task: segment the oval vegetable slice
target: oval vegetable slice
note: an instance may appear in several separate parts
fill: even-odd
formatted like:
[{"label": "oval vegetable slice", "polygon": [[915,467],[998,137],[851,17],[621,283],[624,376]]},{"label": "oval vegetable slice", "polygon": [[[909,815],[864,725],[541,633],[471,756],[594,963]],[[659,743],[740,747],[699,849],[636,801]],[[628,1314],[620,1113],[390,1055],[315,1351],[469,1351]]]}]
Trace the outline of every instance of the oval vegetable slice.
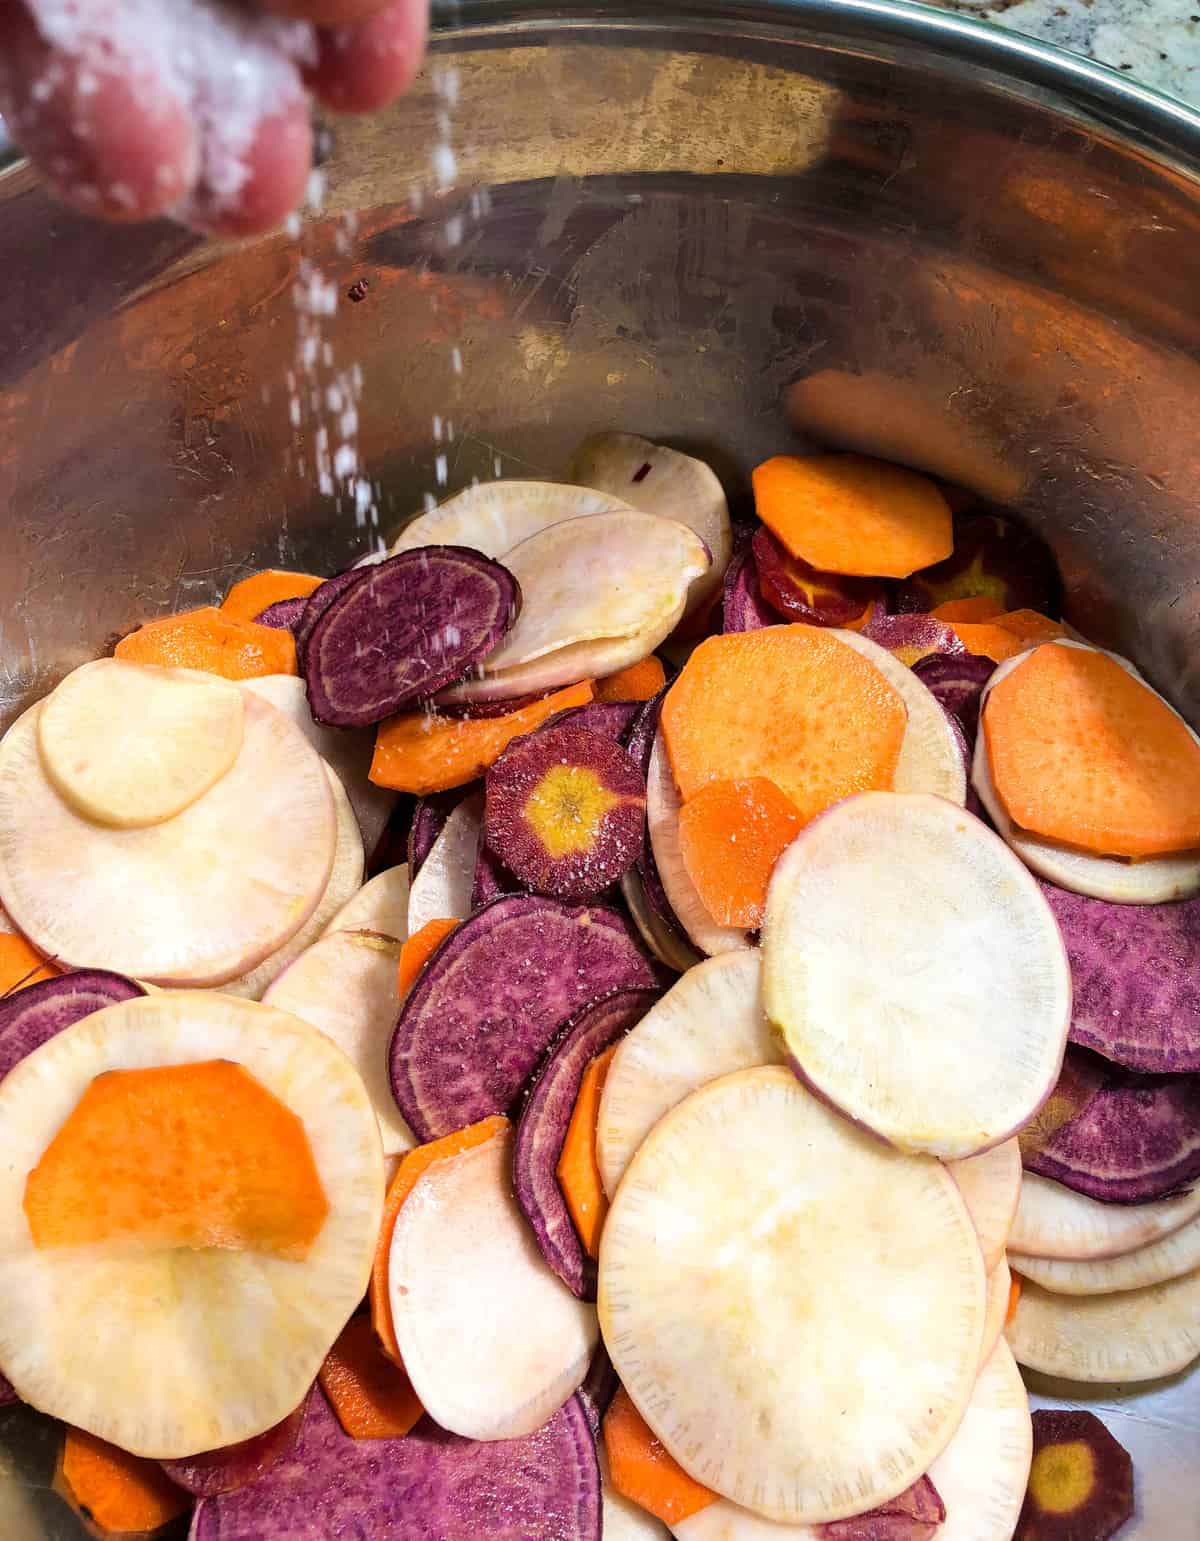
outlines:
[{"label": "oval vegetable slice", "polygon": [[59,797],[41,769],[36,740],[37,707],[17,721],[0,744],[0,896],[15,921],[42,951],[70,965],[104,967],[161,985],[219,985],[250,969],[289,939],[315,909],[328,883],[336,843],[333,800],[321,761],[292,723],[267,703],[246,694],[244,742],[234,766],[204,795],[166,823],[143,829],[115,830],[83,820]]},{"label": "oval vegetable slice", "polygon": [[947,1163],[947,1168],[958,1185],[976,1228],[987,1269],[991,1272],[1001,1260],[1017,1209],[1022,1183],[1021,1155],[1018,1140],[1014,1137],[978,1155]]},{"label": "oval vegetable slice", "polygon": [[[283,1012],[212,992],[162,992],[98,1011],[59,1034],[15,1067],[0,1085],[0,1285],[7,1303],[0,1325],[0,1363],[25,1401],[138,1455],[175,1459],[252,1438],[282,1420],[302,1399],[330,1345],[366,1287],[382,1206],[383,1174],[377,1122],[359,1077],[341,1051],[312,1028]],[[307,1142],[327,1211],[302,1259],[255,1247],[164,1247],[153,1242],[153,1203],[178,1204],[179,1192],[149,1182],[171,1157],[171,1149],[149,1151],[133,1188],[96,1187],[113,1213],[136,1200],[147,1219],[121,1243],[35,1246],[23,1205],[28,1176],[88,1090],[112,1081],[106,1071],[160,1075],[172,1067],[202,1068],[222,1060],[286,1109]],[[133,1121],[103,1160],[138,1167],[135,1140],[155,1136]],[[216,1214],[205,1207],[176,1217],[183,1226],[208,1226]],[[214,1171],[224,1158],[222,1123],[211,1129]],[[287,1187],[260,1200],[284,1205],[278,1219],[290,1227]],[[72,1215],[49,1207],[45,1221],[57,1235]],[[253,1144],[255,1127],[239,1125],[238,1139]],[[80,1212],[94,1231],[103,1217]],[[187,1184],[203,1183],[203,1173],[192,1168]]]},{"label": "oval vegetable slice", "polygon": [[1116,1257],[1079,1260],[1042,1258],[1014,1252],[1010,1254],[1010,1265],[1020,1274],[1054,1293],[1064,1295],[1097,1295],[1135,1289],[1164,1282],[1200,1268],[1200,1219],[1199,1215],[1168,1235]]},{"label": "oval vegetable slice", "polygon": [[606,1192],[612,1197],[631,1159],[660,1119],[687,1096],[709,1082],[738,1070],[779,1062],[781,1056],[761,1005],[760,952],[750,949],[702,961],[682,976],[619,1044],[607,1074],[597,1127],[597,1154]]},{"label": "oval vegetable slice", "polygon": [[945,710],[956,718],[963,730],[969,748],[973,749],[977,734],[981,697],[985,685],[995,671],[991,659],[965,653],[957,656],[937,654],[920,659],[912,667],[915,674],[927,687]]},{"label": "oval vegetable slice", "polygon": [[628,504],[602,490],[554,482],[501,479],[475,485],[452,496],[436,508],[411,520],[394,540],[390,549],[392,555],[426,545],[461,545],[495,559],[504,557],[511,549],[534,534],[565,520],[627,510]]},{"label": "oval vegetable slice", "polygon": [[28,1054],[77,1021],[108,1006],[139,997],[145,993],[140,985],[122,975],[100,970],[78,970],[61,976],[37,982],[0,998],[0,1080]]},{"label": "oval vegetable slice", "polygon": [[1143,1205],[1112,1205],[1076,1193],[1053,1181],[1026,1172],[1022,1179],[1019,1204],[1008,1239],[1013,1251],[1051,1259],[1082,1260],[1117,1257],[1164,1238],[1200,1215],[1200,1184],[1185,1194]]},{"label": "oval vegetable slice", "polygon": [[959,1190],[939,1162],[890,1150],[829,1110],[782,1067],[761,1067],[722,1078],[690,1096],[657,1124],[631,1163],[613,1201],[601,1246],[599,1308],[605,1344],[627,1391],[666,1449],[694,1480],[771,1519],[792,1523],[830,1521],[877,1505],[903,1491],[945,1447],[967,1404],[977,1371],[985,1304],[983,1260]]},{"label": "oval vegetable slice", "polygon": [[583,1381],[597,1340],[595,1309],[574,1298],[541,1258],[511,1191],[512,1136],[506,1129],[487,1142],[432,1165],[422,1174],[398,1213],[391,1243],[388,1276],[393,1327],[403,1364],[422,1405],[442,1428],[475,1440],[510,1440],[532,1433],[555,1414]]},{"label": "oval vegetable slice", "polygon": [[1032,1427],[1027,1393],[1011,1351],[1002,1339],[996,1346],[981,1371],[963,1419],[947,1447],[930,1467],[929,1474],[945,1506],[945,1519],[936,1533],[937,1541],[1010,1541],[1025,1495],[1032,1453]]},{"label": "oval vegetable slice", "polygon": [[1092,1412],[1081,1409],[1042,1409],[1033,1414],[1034,1452],[1027,1495],[1013,1541],[1053,1541],[1078,1535],[1104,1541],[1117,1535],[1134,1515],[1134,1476],[1131,1456]]},{"label": "oval vegetable slice", "polygon": [[241,748],[243,736],[243,702],[236,684],[191,669],[168,669],[104,657],[72,671],[43,703],[37,719],[38,743],[43,769],[57,791],[81,816],[113,827],[138,828],[164,822],[192,804],[231,768]]},{"label": "oval vegetable slice", "polygon": [[407,935],[415,935],[432,919],[465,919],[470,915],[473,883],[481,835],[484,801],[482,792],[477,792],[458,803],[448,816],[411,883],[408,908]]},{"label": "oval vegetable slice", "polygon": [[975,817],[937,797],[873,792],[845,801],[814,822],[780,859],[770,887],[763,938],[765,1003],[798,1072],[835,1105],[900,1148],[925,1150],[951,1160],[969,1156],[1004,1140],[1032,1116],[1059,1077],[1070,1014],[1070,979],[1058,927],[1035,882],[1001,841]]},{"label": "oval vegetable slice", "polygon": [[404,942],[407,938],[407,921],[410,886],[407,864],[402,862],[379,873],[354,893],[333,916],[326,928],[326,933],[334,931],[372,931]]},{"label": "oval vegetable slice", "polygon": [[1112,1295],[1063,1297],[1055,1295],[1030,1281],[1024,1284],[1013,1320],[1006,1329],[1007,1340],[1019,1365],[1077,1382],[1122,1383],[1156,1379],[1180,1371],[1200,1355],[1200,1270],[1163,1283]]}]

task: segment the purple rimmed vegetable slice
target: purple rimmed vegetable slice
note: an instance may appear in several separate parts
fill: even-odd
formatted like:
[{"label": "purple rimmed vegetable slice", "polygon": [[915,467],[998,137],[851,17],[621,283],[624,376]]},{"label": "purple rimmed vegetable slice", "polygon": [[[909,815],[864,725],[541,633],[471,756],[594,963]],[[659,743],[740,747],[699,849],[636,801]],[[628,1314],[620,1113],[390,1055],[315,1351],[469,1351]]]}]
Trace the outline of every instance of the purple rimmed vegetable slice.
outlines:
[{"label": "purple rimmed vegetable slice", "polygon": [[724,633],[740,633],[779,624],[780,617],[768,604],[762,593],[757,570],[749,543],[733,556],[725,575],[722,602],[722,629]]},{"label": "purple rimmed vegetable slice", "polygon": [[344,727],[369,726],[433,694],[462,676],[496,649],[521,609],[521,593],[515,577],[499,564],[463,547],[429,547],[412,550],[361,571],[359,580],[334,599],[317,620],[306,638],[301,664],[314,717],[321,722]]},{"label": "purple rimmed vegetable slice", "polygon": [[473,911],[499,897],[523,891],[522,886],[497,857],[481,843],[477,856],[471,895],[471,907]]},{"label": "purple rimmed vegetable slice", "polygon": [[881,593],[880,585],[874,580],[823,573],[790,554],[764,525],[756,531],[751,542],[751,559],[755,568],[760,592],[766,604],[788,621],[819,626],[843,627],[860,618]]},{"label": "purple rimmed vegetable slice", "polygon": [[391,1084],[397,1104],[419,1141],[429,1141],[511,1107],[561,1025],[586,1006],[617,989],[656,987],[656,974],[622,916],[602,906],[570,906],[554,900],[521,894],[497,899],[463,922],[434,955],[402,1006],[389,1051]]},{"label": "purple rimmed vegetable slice", "polygon": [[886,614],[876,611],[863,628],[863,634],[911,667],[930,655],[966,655],[966,648],[948,624],[928,615],[904,615]]},{"label": "purple rimmed vegetable slice", "polygon": [[256,623],[279,629],[291,630],[295,636],[308,605],[308,599],[302,597],[276,601],[254,617]]},{"label": "purple rimmed vegetable slice", "polygon": [[951,600],[982,596],[995,600],[1005,612],[1028,608],[1050,616],[1058,615],[1061,585],[1054,558],[1044,541],[1013,519],[990,513],[971,513],[956,521],[953,555],[891,587],[891,608],[900,613],[927,612]]},{"label": "purple rimmed vegetable slice", "polygon": [[369,1537],[371,1541],[523,1541],[535,1536],[553,1537],[555,1541],[599,1541],[601,1507],[595,1446],[584,1410],[574,1396],[536,1433],[512,1441],[474,1441],[446,1433],[425,1417],[404,1439],[354,1440],[345,1435],[320,1390],[315,1387],[306,1404],[303,1429],[293,1450],[250,1486],[197,1505],[189,1541],[329,1541],[333,1537]]},{"label": "purple rimmed vegetable slice", "polygon": [[973,751],[977,734],[982,693],[996,666],[991,659],[963,652],[959,654],[933,653],[919,659],[911,667],[947,712],[957,720],[964,732],[968,746]]},{"label": "purple rimmed vegetable slice", "polygon": [[160,1463],[169,1479],[198,1498],[211,1498],[234,1491],[260,1479],[274,1464],[288,1454],[296,1444],[304,1417],[304,1404],[285,1419],[261,1435],[234,1445],[179,1460],[165,1460]]},{"label": "purple rimmed vegetable slice", "polygon": [[410,880],[415,878],[454,809],[470,794],[470,786],[441,793],[430,794],[417,800],[408,832],[407,853]]},{"label": "purple rimmed vegetable slice", "polygon": [[307,599],[300,619],[295,628],[295,636],[298,658],[302,659],[310,636],[317,623],[334,602],[356,584],[364,580],[371,569],[356,566],[334,575],[321,584]]},{"label": "purple rimmed vegetable slice", "polygon": [[932,1481],[926,1474],[894,1499],[868,1512],[813,1527],[814,1535],[824,1541],[931,1541],[946,1516],[945,1507]]},{"label": "purple rimmed vegetable slice", "polygon": [[1131,1456],[1094,1414],[1087,1410],[1038,1410],[1032,1414],[1033,1454],[1028,1491],[1014,1534],[1014,1541],[1104,1541],[1117,1534],[1134,1513],[1134,1483]]},{"label": "purple rimmed vegetable slice", "polygon": [[658,990],[621,990],[590,1006],[564,1026],[534,1077],[515,1135],[512,1179],[516,1199],[532,1228],[540,1250],[547,1263],[578,1299],[595,1299],[596,1268],[577,1235],[555,1173],[584,1073],[592,1059],[627,1034],[658,999]]},{"label": "purple rimmed vegetable slice", "polygon": [[76,971],[30,985],[0,1000],[0,1080],[10,1072],[17,1063],[64,1029],[94,1012],[144,994],[142,987],[126,976],[104,970]]},{"label": "purple rimmed vegetable slice", "polygon": [[531,705],[555,692],[552,689],[509,698],[438,703],[438,715],[454,718],[467,719],[489,718],[507,715]]},{"label": "purple rimmed vegetable slice", "polygon": [[642,704],[638,702],[605,702],[595,701],[582,706],[567,709],[548,721],[538,732],[543,732],[549,729],[567,726],[582,728],[618,743],[622,741],[630,730]]}]

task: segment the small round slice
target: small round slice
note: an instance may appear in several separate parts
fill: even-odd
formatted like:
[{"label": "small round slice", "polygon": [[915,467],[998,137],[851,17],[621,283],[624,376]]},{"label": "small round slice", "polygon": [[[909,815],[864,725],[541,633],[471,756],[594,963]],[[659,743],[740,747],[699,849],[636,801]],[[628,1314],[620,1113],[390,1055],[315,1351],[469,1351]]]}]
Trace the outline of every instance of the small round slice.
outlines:
[{"label": "small round slice", "polygon": [[504,479],[479,483],[454,495],[436,508],[411,520],[392,543],[391,556],[420,546],[446,544],[466,546],[496,560],[525,539],[564,520],[626,510],[629,505],[618,498],[588,487],[549,482]]},{"label": "small round slice", "polygon": [[948,1169],[958,1185],[977,1230],[986,1268],[990,1271],[995,1268],[1003,1255],[1019,1201],[1022,1179],[1021,1155],[1018,1140],[1014,1137],[976,1156],[948,1163]]},{"label": "small round slice", "polygon": [[[384,1174],[376,1118],[360,1079],[344,1055],[325,1036],[285,1013],[213,992],[161,992],[98,1011],[63,1031],[17,1065],[0,1085],[0,1287],[7,1306],[0,1319],[0,1362],[25,1402],[137,1454],[171,1460],[247,1440],[279,1423],[302,1400],[332,1342],[365,1290],[381,1217]],[[247,1106],[274,1109],[266,1132],[229,1114],[206,1135],[193,1128],[187,1171],[169,1179],[170,1150],[136,1143],[156,1139],[157,1121],[110,1122],[87,1144],[59,1150],[57,1165],[46,1174],[46,1161],[90,1101],[125,1078],[186,1072],[240,1076]],[[196,1244],[219,1212],[235,1216],[242,1194],[250,1208],[267,1204],[285,1241],[310,1213],[317,1222],[297,1246],[227,1235],[225,1246]],[[257,1139],[274,1187],[263,1177],[243,1190],[228,1164],[229,1151],[252,1153]],[[304,1190],[298,1163],[281,1166],[273,1136],[278,1125],[312,1168]],[[292,1213],[314,1171],[324,1206]],[[64,1208],[63,1196],[77,1190],[94,1200],[83,1208]],[[166,1245],[163,1221],[196,1239]],[[184,1194],[210,1196],[190,1211],[177,1210]]]},{"label": "small round slice", "polygon": [[1165,1237],[1117,1257],[1080,1260],[1048,1259],[1015,1253],[1010,1254],[1010,1264],[1015,1271],[1052,1292],[1063,1295],[1097,1295],[1135,1289],[1164,1282],[1200,1268],[1200,1216]]},{"label": "small round slice", "polygon": [[1008,1346],[1001,1339],[981,1370],[964,1417],[947,1447],[930,1468],[928,1474],[945,1505],[946,1517],[936,1533],[937,1541],[1010,1541],[1025,1494],[1032,1454],[1032,1428],[1028,1398],[1019,1370]]},{"label": "small round slice", "polygon": [[1200,1274],[1199,1270],[1164,1283],[1116,1294],[1085,1297],[1058,1296],[1029,1281],[1023,1286],[1014,1317],[1005,1332],[1016,1361],[1026,1368],[1070,1380],[1097,1383],[1127,1383],[1161,1378],[1182,1370],[1200,1355]]},{"label": "small round slice", "polygon": [[9,914],[41,951],[72,967],[103,967],[160,985],[216,985],[248,971],[289,939],[314,910],[327,886],[335,850],[336,828],[333,801],[323,764],[295,726],[267,703],[248,693],[243,696],[245,737],[236,762],[203,796],[165,823],[142,829],[112,829],[81,818],[57,793],[43,771],[37,746],[37,706],[16,722],[0,744],[0,895]]},{"label": "small round slice", "polygon": [[769,892],[763,940],[765,1007],[799,1073],[843,1111],[897,1146],[959,1160],[1000,1143],[1031,1118],[1059,1077],[1070,1016],[1070,976],[1059,930],[1037,885],[1003,843],[979,820],[943,799],[912,794],[870,793],[843,801],[809,826],[778,862]]},{"label": "small round slice", "polygon": [[821,1523],[875,1507],[906,1489],[945,1448],[967,1405],[976,1376],[986,1307],[982,1261],[973,1227],[956,1185],[937,1161],[892,1151],[824,1106],[783,1067],[768,1066],[727,1075],[688,1097],[656,1125],[627,1170],[609,1213],[601,1246],[599,1308],[604,1341],[623,1385],[659,1440],[694,1480],[770,1519],[792,1523]]},{"label": "small round slice", "polygon": [[1019,1204],[1008,1239],[1012,1251],[1044,1258],[1078,1261],[1117,1257],[1167,1237],[1200,1215],[1200,1183],[1181,1195],[1147,1204],[1123,1205],[1104,1203],[1075,1192],[1052,1180],[1025,1173],[1022,1179]]},{"label": "small round slice", "polygon": [[243,706],[237,685],[216,676],[189,669],[163,668],[104,657],[70,673],[44,703],[38,717],[38,744],[45,773],[59,794],[83,817],[118,828],[140,828],[164,822],[192,804],[229,770],[238,756],[243,740]]}]

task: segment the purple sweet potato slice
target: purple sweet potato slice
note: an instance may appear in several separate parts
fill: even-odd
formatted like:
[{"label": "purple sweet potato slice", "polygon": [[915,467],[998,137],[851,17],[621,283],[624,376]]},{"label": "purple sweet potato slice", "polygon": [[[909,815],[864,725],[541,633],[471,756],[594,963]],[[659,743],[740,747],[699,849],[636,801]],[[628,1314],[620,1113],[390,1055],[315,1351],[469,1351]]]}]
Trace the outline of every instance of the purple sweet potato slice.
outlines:
[{"label": "purple sweet potato slice", "polygon": [[523,891],[520,882],[482,842],[477,855],[471,898],[471,909],[475,910],[501,896]]},{"label": "purple sweet potato slice", "polygon": [[426,1417],[403,1439],[353,1440],[344,1433],[319,1388],[314,1388],[306,1405],[303,1429],[293,1450],[250,1486],[197,1504],[189,1541],[414,1541],[529,1541],[538,1536],[560,1541],[599,1541],[601,1524],[599,1475],[594,1441],[585,1412],[574,1396],[537,1432],[512,1441],[474,1441],[444,1432]]},{"label": "purple sweet potato slice", "polygon": [[958,656],[967,654],[964,645],[949,625],[928,615],[911,615],[885,614],[877,609],[863,628],[863,634],[890,652],[902,662],[912,667],[921,660],[932,655]]},{"label": "purple sweet potato slice", "polygon": [[531,1227],[544,1260],[578,1299],[594,1300],[596,1287],[596,1265],[586,1252],[576,1232],[555,1173],[584,1074],[591,1060],[625,1035],[640,1021],[660,995],[655,989],[621,990],[587,1007],[563,1026],[535,1075],[516,1130],[513,1154],[513,1192]]},{"label": "purple sweet potato slice", "polygon": [[291,630],[294,636],[300,625],[308,605],[308,598],[301,597],[276,601],[254,617],[255,623],[279,629]]},{"label": "purple sweet potato slice", "polygon": [[457,928],[434,955],[403,1004],[389,1048],[390,1079],[397,1104],[419,1141],[428,1142],[494,1114],[508,1112],[562,1024],[588,1005],[620,988],[655,988],[658,978],[624,918],[603,906],[569,906],[558,901],[522,894],[503,897],[483,907]]},{"label": "purple sweet potato slice", "polygon": [[179,1460],[165,1460],[160,1463],[168,1477],[186,1491],[199,1498],[211,1498],[235,1491],[259,1479],[278,1461],[291,1452],[296,1443],[304,1419],[305,1403],[284,1420],[262,1434],[234,1445]]},{"label": "purple sweet potato slice", "polygon": [[30,985],[0,1001],[0,1080],[25,1057],[64,1029],[94,1012],[145,993],[141,986],[123,975],[103,970],[86,969],[76,971]]},{"label": "purple sweet potato slice", "polygon": [[1081,1410],[1040,1410],[1033,1412],[1033,1455],[1027,1494],[1014,1534],[1014,1541],[1104,1541],[1117,1534],[1134,1513],[1133,1465],[1129,1454],[1093,1413]]},{"label": "purple sweet potato slice", "polygon": [[569,708],[553,717],[537,731],[544,732],[549,729],[565,726],[580,727],[616,742],[622,742],[630,729],[643,702],[594,702],[579,707]]},{"label": "purple sweet potato slice", "polygon": [[725,634],[745,632],[779,624],[780,615],[769,606],[762,592],[756,567],[751,549],[748,545],[733,556],[725,575],[722,602],[722,629]]},{"label": "purple sweet potato slice", "polygon": [[964,731],[969,748],[973,751],[977,733],[982,693],[996,666],[990,658],[964,653],[933,653],[921,658],[912,666],[914,671],[948,713],[957,719]]},{"label": "purple sweet potato slice", "polygon": [[560,724],[517,738],[485,774],[484,843],[523,884],[535,892],[564,899],[593,899],[623,874],[640,855],[644,842],[646,789],[644,776],[621,744],[586,728]]},{"label": "purple sweet potato slice", "polygon": [[791,555],[766,527],[762,526],[754,534],[750,548],[761,594],[766,603],[788,621],[819,626],[844,627],[860,618],[881,593],[881,585],[874,580],[823,573]]},{"label": "purple sweet potato slice", "polygon": [[998,602],[1004,612],[1030,608],[1052,617],[1059,613],[1061,585],[1053,554],[1041,539],[1016,521],[996,513],[973,512],[956,521],[953,555],[891,587],[891,608],[900,613],[925,612],[954,599],[983,596]]},{"label": "purple sweet potato slice", "polygon": [[428,697],[459,678],[496,648],[520,610],[521,594],[515,578],[498,563],[463,547],[415,548],[362,571],[360,579],[335,598],[309,631],[300,662],[315,720],[344,727],[367,727]]},{"label": "purple sweet potato slice", "polygon": [[416,802],[408,832],[407,855],[410,880],[415,878],[454,809],[473,789],[468,786],[441,793],[433,793],[420,798]]},{"label": "purple sweet potato slice", "polygon": [[1200,897],[1156,905],[1119,904],[1070,892],[1043,881],[1040,885],[1060,926],[1073,976],[1073,1011],[1069,1039],[1129,1068],[1150,1073],[1200,1072]]},{"label": "purple sweet potato slice", "polygon": [[945,1507],[929,1476],[922,1476],[906,1490],[888,1502],[868,1512],[815,1526],[813,1533],[824,1541],[931,1541],[946,1516]]},{"label": "purple sweet potato slice", "polygon": [[1037,1157],[1064,1128],[1080,1116],[1091,1101],[1108,1083],[1111,1066],[1099,1056],[1074,1048],[1066,1052],[1058,1079],[1050,1095],[1018,1135],[1023,1162],[1027,1163]]},{"label": "purple sweet potato slice", "polygon": [[305,607],[294,633],[296,642],[298,658],[302,659],[310,636],[317,623],[334,602],[356,584],[364,580],[368,572],[367,568],[352,567],[325,580],[305,601]]}]

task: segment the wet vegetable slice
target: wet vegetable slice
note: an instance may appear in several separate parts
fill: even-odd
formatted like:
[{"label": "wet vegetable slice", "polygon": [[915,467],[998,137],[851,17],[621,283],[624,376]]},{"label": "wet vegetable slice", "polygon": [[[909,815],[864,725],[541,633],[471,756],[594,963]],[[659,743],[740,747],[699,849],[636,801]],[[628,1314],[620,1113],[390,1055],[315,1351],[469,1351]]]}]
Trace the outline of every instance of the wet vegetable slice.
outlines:
[{"label": "wet vegetable slice", "polygon": [[1077,1261],[1118,1257],[1167,1237],[1200,1214],[1200,1184],[1185,1194],[1140,1205],[1112,1205],[1076,1193],[1054,1181],[1026,1172],[1022,1179],[1019,1203],[1008,1241],[1013,1251],[1045,1258]]},{"label": "wet vegetable slice", "polygon": [[775,785],[762,777],[709,782],[683,806],[678,820],[682,861],[708,912],[719,925],[755,929],[761,925],[769,881],[777,859],[801,830],[801,818],[791,803]]},{"label": "wet vegetable slice", "polygon": [[1101,1295],[1162,1283],[1200,1268],[1200,1216],[1170,1234],[1116,1257],[1083,1260],[1045,1259],[1021,1253],[1010,1253],[1011,1266],[1020,1274],[1054,1293],[1064,1295]]},{"label": "wet vegetable slice", "polygon": [[155,1532],[185,1512],[190,1504],[189,1495],[176,1486],[158,1463],[131,1454],[84,1431],[68,1427],[56,1468],[54,1486],[81,1518],[87,1528],[106,1537],[141,1537]]},{"label": "wet vegetable slice", "polygon": [[291,1451],[299,1435],[303,1417],[303,1405],[274,1427],[259,1435],[238,1444],[199,1454],[184,1460],[162,1462],[163,1469],[172,1481],[196,1497],[213,1497],[233,1491],[259,1479],[273,1464]]},{"label": "wet vegetable slice", "polygon": [[440,945],[460,924],[460,920],[448,918],[433,918],[425,923],[417,932],[408,937],[402,946],[398,964],[399,997],[402,1002]]},{"label": "wet vegetable slice", "polygon": [[1084,1410],[1037,1410],[1033,1415],[1033,1453],[1027,1494],[1014,1534],[1014,1541],[1105,1541],[1117,1533],[1134,1512],[1134,1481],[1131,1457],[1094,1414]]},{"label": "wet vegetable slice", "polygon": [[718,1501],[716,1494],[691,1478],[673,1458],[644,1420],[624,1388],[619,1388],[603,1420],[602,1437],[612,1482],[617,1492],[673,1528]]},{"label": "wet vegetable slice", "polygon": [[122,975],[100,970],[80,970],[36,982],[0,999],[0,1081],[22,1059],[60,1032],[92,1013],[146,993],[136,982]]},{"label": "wet vegetable slice", "polygon": [[892,586],[892,606],[900,612],[927,612],[953,601],[981,597],[995,601],[1001,613],[1025,609],[1051,614],[1057,613],[1061,586],[1053,555],[1042,540],[1016,521],[992,513],[971,513],[955,521],[953,553],[939,563],[913,574],[907,581]]},{"label": "wet vegetable slice", "polygon": [[768,604],[787,620],[811,625],[843,627],[863,616],[881,594],[881,586],[869,579],[852,579],[819,571],[790,554],[765,526],[755,532],[751,546],[752,555],[762,593]]},{"label": "wet vegetable slice", "polygon": [[891,653],[899,662],[911,668],[926,658],[969,656],[963,643],[950,625],[929,615],[894,615],[875,610],[864,627],[864,634]]},{"label": "wet vegetable slice", "polygon": [[282,603],[305,600],[326,581],[314,575],[284,570],[267,569],[252,574],[232,585],[221,604],[221,611],[237,620],[257,620],[263,611]]},{"label": "wet vegetable slice", "polygon": [[133,663],[197,670],[235,681],[262,675],[296,672],[296,645],[290,632],[235,619],[211,606],[150,621],[122,639],[114,650],[115,658]]},{"label": "wet vegetable slice", "polygon": [[603,703],[639,703],[651,699],[662,690],[666,682],[665,670],[659,659],[652,655],[640,662],[601,679],[596,682],[596,700]]},{"label": "wet vegetable slice", "polygon": [[516,740],[487,772],[484,834],[488,847],[529,889],[556,897],[583,900],[596,897],[623,873],[641,852],[645,819],[645,783],[635,763],[619,744],[585,728],[560,724]]},{"label": "wet vegetable slice", "polygon": [[555,727],[568,726],[582,728],[619,743],[623,741],[639,711],[640,703],[635,701],[603,701],[598,698],[595,702],[563,712],[548,726]]},{"label": "wet vegetable slice", "polygon": [[368,1315],[353,1316],[329,1352],[319,1372],[318,1381],[346,1433],[356,1439],[400,1438],[407,1434],[422,1417],[424,1411],[405,1373],[382,1352]]}]

